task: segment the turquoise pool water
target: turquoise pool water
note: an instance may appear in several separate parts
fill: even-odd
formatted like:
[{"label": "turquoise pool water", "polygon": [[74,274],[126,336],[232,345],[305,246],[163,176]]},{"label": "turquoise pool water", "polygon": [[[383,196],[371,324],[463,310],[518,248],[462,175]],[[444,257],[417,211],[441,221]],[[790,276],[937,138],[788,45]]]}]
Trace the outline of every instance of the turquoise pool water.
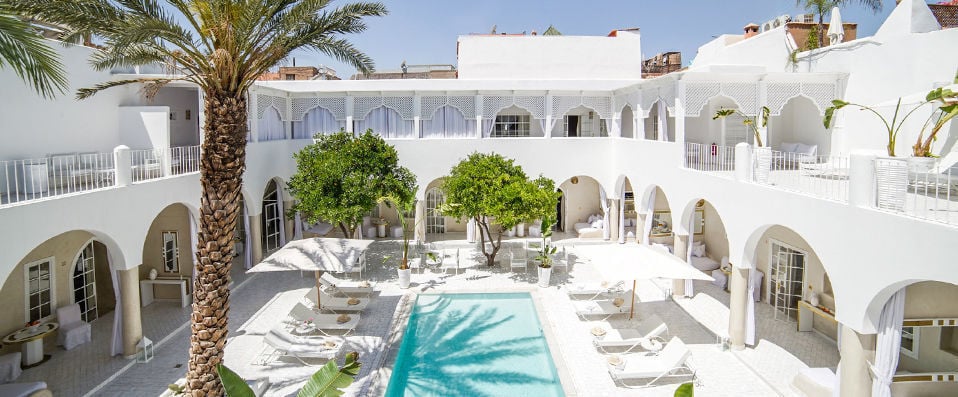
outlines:
[{"label": "turquoise pool water", "polygon": [[543,397],[564,395],[530,294],[526,293],[491,294],[431,294],[418,296],[402,341],[385,397],[418,396],[508,396]]}]

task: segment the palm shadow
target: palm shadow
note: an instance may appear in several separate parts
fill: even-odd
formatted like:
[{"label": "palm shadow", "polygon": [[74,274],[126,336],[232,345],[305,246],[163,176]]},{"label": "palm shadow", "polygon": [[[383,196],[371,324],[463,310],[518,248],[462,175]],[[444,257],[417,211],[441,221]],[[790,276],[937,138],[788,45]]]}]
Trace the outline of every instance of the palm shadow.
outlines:
[{"label": "palm shadow", "polygon": [[404,387],[389,387],[402,395],[443,395],[488,396],[496,395],[488,390],[503,385],[557,384],[557,379],[537,376],[526,368],[511,367],[509,359],[521,356],[549,354],[541,335],[498,339],[494,341],[489,340],[489,334],[499,333],[513,325],[514,315],[503,315],[494,308],[484,308],[476,303],[464,310],[450,308],[451,300],[446,297],[440,297],[434,301],[417,305],[415,316],[419,318],[407,328],[404,341],[410,339],[421,341],[419,346],[412,347],[407,343],[402,344],[392,376],[391,385],[404,385]]}]

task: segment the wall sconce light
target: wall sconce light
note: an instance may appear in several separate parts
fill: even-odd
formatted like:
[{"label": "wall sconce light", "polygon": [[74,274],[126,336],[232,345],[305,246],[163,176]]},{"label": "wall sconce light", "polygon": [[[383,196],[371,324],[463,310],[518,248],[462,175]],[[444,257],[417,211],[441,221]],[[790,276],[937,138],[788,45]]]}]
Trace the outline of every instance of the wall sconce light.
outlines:
[{"label": "wall sconce light", "polygon": [[575,176],[571,178],[570,181],[573,184],[577,184],[579,181],[578,177]]}]

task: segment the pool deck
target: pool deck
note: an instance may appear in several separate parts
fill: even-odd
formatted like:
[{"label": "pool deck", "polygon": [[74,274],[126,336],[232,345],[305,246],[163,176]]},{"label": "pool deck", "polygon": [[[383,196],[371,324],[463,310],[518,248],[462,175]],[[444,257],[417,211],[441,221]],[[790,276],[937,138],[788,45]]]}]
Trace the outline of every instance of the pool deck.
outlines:
[{"label": "pool deck", "polygon": [[[614,385],[607,371],[606,358],[592,347],[590,329],[601,324],[629,327],[628,315],[617,315],[606,321],[581,321],[576,315],[562,285],[600,279],[588,259],[579,257],[568,273],[555,271],[549,288],[536,288],[536,270],[531,266],[526,274],[477,266],[458,274],[434,272],[413,273],[411,289],[399,289],[394,264],[382,265],[382,257],[397,253],[400,242],[384,240],[371,245],[368,255],[369,270],[363,274],[377,283],[373,301],[363,312],[357,330],[347,337],[346,351],[359,351],[362,370],[346,395],[375,396],[384,392],[395,356],[389,349],[397,348],[412,297],[419,292],[497,292],[532,291],[563,386],[569,396],[671,396],[676,386],[687,379],[667,380],[652,388],[628,389]],[[722,351],[714,334],[727,326],[728,293],[706,282],[696,282],[696,297],[672,300],[665,297],[661,288],[652,282],[638,282],[635,322],[653,313],[665,321],[672,336],[678,336],[689,345],[697,375],[696,395],[705,396],[793,396],[789,384],[796,371],[806,367],[836,367],[839,358],[835,344],[816,333],[798,333],[794,323],[772,319],[772,308],[764,303],[756,305],[758,345],[739,352]],[[94,322],[94,343],[74,351],[53,350],[54,358],[40,366],[25,371],[19,381],[45,380],[56,395],[155,396],[163,392],[166,386],[185,376],[188,340],[188,310],[173,303],[157,302],[144,309],[143,321],[146,334],[157,343],[155,359],[144,365],[106,355],[112,315]],[[314,283],[311,273],[283,272],[249,275],[237,274],[231,304],[229,341],[226,347],[226,364],[247,379],[268,377],[272,385],[266,396],[291,396],[318,367],[283,358],[264,366],[256,364],[263,350],[262,335],[285,318],[287,312]],[[461,246],[470,265],[478,265],[481,258],[462,242],[448,241],[444,244]],[[594,244],[598,241],[561,240],[574,255],[576,244]]]}]

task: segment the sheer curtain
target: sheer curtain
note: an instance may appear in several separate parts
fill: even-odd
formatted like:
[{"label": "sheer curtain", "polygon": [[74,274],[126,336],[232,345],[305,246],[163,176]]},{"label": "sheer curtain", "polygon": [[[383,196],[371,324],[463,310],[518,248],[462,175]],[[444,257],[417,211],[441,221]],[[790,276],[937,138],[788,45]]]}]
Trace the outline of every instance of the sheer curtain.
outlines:
[{"label": "sheer curtain", "polygon": [[318,133],[323,134],[328,134],[338,132],[345,127],[345,122],[336,120],[335,116],[329,111],[321,107],[315,107],[305,114],[302,121],[295,121],[292,123],[293,127],[293,139],[310,139]]},{"label": "sheer curtain", "polygon": [[482,118],[482,137],[486,138],[491,137],[492,130],[495,123],[495,118]]},{"label": "sheer curtain", "polygon": [[[687,262],[690,266],[692,262],[694,243],[694,232],[695,214],[693,210],[688,227],[688,235],[687,258]],[[685,297],[694,297],[693,284],[693,280],[689,279],[684,280],[685,290]]]},{"label": "sheer curtain", "polygon": [[284,126],[279,114],[275,108],[269,107],[264,113],[263,118],[259,120],[259,132],[259,141],[281,140],[285,138]]},{"label": "sheer curtain", "polygon": [[411,120],[404,120],[398,112],[387,107],[381,106],[369,112],[364,119],[356,122],[354,130],[358,133],[362,133],[369,128],[375,133],[385,138],[415,138],[415,123]]},{"label": "sheer curtain", "polygon": [[619,234],[618,243],[623,245],[626,241],[625,230],[625,187],[623,184],[623,189],[620,197],[619,214],[618,212],[619,220],[618,229]]},{"label": "sheer curtain", "polygon": [[459,110],[452,106],[446,105],[436,110],[431,120],[422,120],[421,125],[422,138],[469,138],[475,136],[475,122],[467,120]]},{"label": "sheer curtain", "polygon": [[603,188],[600,185],[599,190],[600,198],[600,202],[601,208],[603,212],[603,240],[610,240],[609,217],[609,206],[606,193],[605,193]]},{"label": "sheer curtain", "polygon": [[656,106],[657,106],[657,114],[656,116],[658,120],[658,136],[659,140],[664,141],[669,141],[668,132],[668,121],[666,109],[666,105],[661,101],[659,101]]},{"label": "sheer curtain", "polygon": [[656,198],[656,191],[657,190],[653,189],[649,197],[647,205],[646,217],[645,222],[643,228],[643,243],[646,245],[651,245],[651,241],[650,237],[654,215],[654,211]]},{"label": "sheer curtain", "polygon": [[872,390],[872,397],[891,397],[890,387],[898,365],[905,307],[905,288],[902,288],[887,301],[879,318],[878,331],[874,363],[871,367],[873,377]]}]

